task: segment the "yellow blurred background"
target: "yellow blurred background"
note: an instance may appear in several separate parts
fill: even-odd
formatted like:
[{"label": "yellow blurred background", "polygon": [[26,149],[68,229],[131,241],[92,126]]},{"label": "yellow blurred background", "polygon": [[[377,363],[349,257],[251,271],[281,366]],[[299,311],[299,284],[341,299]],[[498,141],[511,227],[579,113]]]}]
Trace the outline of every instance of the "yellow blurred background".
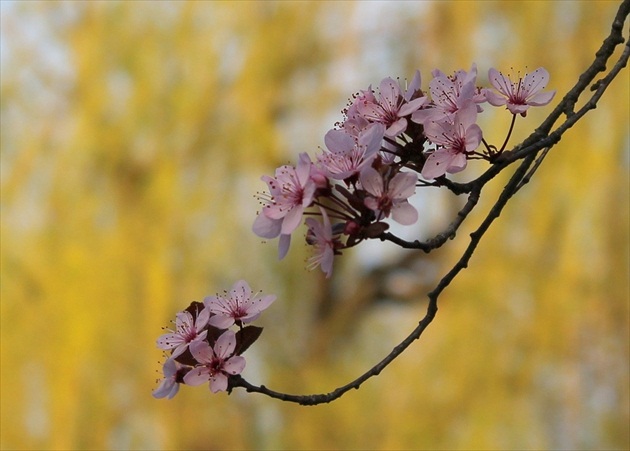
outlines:
[{"label": "yellow blurred background", "polygon": [[[438,317],[419,341],[377,377],[329,405],[303,408],[239,390],[213,396],[206,387],[183,387],[172,401],[152,398],[162,357],[154,342],[177,311],[244,278],[257,290],[278,294],[278,300],[260,319],[265,333],[247,353],[246,379],[280,391],[303,394],[326,392],[350,381],[381,359],[413,329],[426,310],[426,293],[462,252],[470,232],[501,188],[501,176],[485,190],[479,210],[452,243],[428,256],[399,250],[389,243],[370,243],[338,258],[332,281],[303,269],[308,252],[298,236],[287,260],[277,263],[275,243],[263,243],[249,231],[259,205],[253,195],[266,187],[258,178],[306,151],[314,153],[351,94],[388,76],[410,78],[418,67],[426,89],[434,67],[449,73],[477,62],[483,85],[489,68],[525,70],[545,66],[552,76],[548,87],[559,91],[553,102],[518,121],[513,144],[533,130],[578,78],[609,31],[618,1],[560,2],[111,2],[2,2],[1,313],[1,448],[6,449],[623,449],[629,448],[629,78],[627,69],[616,79],[598,106],[554,148],[529,185],[515,197],[485,237],[468,267],[442,295]],[[421,194],[421,224],[408,229],[409,236],[425,239],[445,226],[462,200],[428,190]],[[502,140],[509,120],[505,111],[488,108],[481,124],[491,143]],[[484,168],[472,164],[469,175]]]}]

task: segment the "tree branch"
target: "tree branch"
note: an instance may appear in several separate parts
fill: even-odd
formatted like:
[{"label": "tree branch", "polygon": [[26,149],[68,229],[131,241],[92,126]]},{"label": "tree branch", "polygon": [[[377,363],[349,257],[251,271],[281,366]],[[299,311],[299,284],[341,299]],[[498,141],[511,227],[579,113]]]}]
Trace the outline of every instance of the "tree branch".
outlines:
[{"label": "tree branch", "polygon": [[[492,223],[499,217],[508,201],[529,181],[552,147],[559,142],[564,133],[596,106],[601,97],[612,81],[627,64],[630,53],[630,43],[626,44],[622,54],[608,73],[591,86],[592,95],[581,108],[575,111],[576,103],[598,74],[606,71],[606,64],[617,46],[624,42],[623,33],[624,24],[630,11],[630,0],[624,0],[613,21],[611,31],[596,54],[594,61],[579,78],[575,86],[567,93],[559,104],[533,133],[519,145],[499,157],[493,166],[478,178],[468,183],[457,183],[446,180],[439,181],[435,186],[444,186],[455,194],[469,193],[468,201],[444,232],[425,242],[416,241],[412,242],[405,241],[389,233],[381,234],[380,240],[390,241],[402,247],[422,250],[428,252],[440,246],[455,236],[457,230],[478,202],[482,188],[498,174],[517,161],[522,160],[494,204],[476,230],[470,234],[470,242],[458,261],[441,279],[428,295],[429,301],[427,311],[414,330],[383,359],[369,370],[351,382],[325,394],[301,395],[286,394],[269,389],[265,385],[255,386],[239,375],[230,377],[230,391],[238,386],[249,392],[260,393],[276,399],[306,405],[314,405],[334,401],[352,389],[357,389],[368,379],[377,375],[418,338],[433,320],[437,312],[439,296],[462,270],[466,268],[477,246]],[[563,113],[567,119],[550,134],[550,132]]]}]

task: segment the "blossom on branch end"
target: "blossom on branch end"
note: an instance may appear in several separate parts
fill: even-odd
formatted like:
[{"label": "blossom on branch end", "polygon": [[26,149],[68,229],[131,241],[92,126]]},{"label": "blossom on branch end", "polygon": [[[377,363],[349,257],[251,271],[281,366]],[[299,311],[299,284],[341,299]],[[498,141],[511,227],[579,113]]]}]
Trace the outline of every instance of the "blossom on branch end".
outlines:
[{"label": "blossom on branch end", "polygon": [[542,67],[540,67],[534,71],[526,74],[522,79],[519,75],[518,81],[513,82],[506,76],[492,67],[488,73],[489,80],[498,93],[489,89],[484,90],[486,98],[491,105],[496,106],[506,105],[507,109],[514,115],[519,114],[524,117],[530,106],[543,106],[549,104],[555,95],[556,91],[541,92],[546,86],[550,77],[548,71]]},{"label": "blossom on branch end", "polygon": [[184,352],[192,342],[205,339],[207,333],[204,329],[208,323],[210,316],[210,312],[205,308],[198,312],[195,320],[191,313],[187,311],[179,312],[176,316],[176,330],[170,333],[164,334],[157,339],[157,346],[161,349],[165,350],[174,349],[172,357],[176,357]]},{"label": "blossom on branch end", "polygon": [[183,377],[189,369],[185,368],[174,360],[174,358],[170,358],[163,364],[163,371],[164,377],[157,388],[153,391],[152,395],[156,398],[164,398],[171,399],[179,392],[179,384],[183,382]]},{"label": "blossom on branch end", "polygon": [[209,325],[222,329],[226,329],[230,327],[234,324],[246,324],[252,322],[260,316],[261,312],[271,305],[276,299],[276,295],[270,295],[259,297],[252,291],[248,283],[244,280],[240,280],[235,283],[230,291],[223,296],[218,295],[214,296],[210,296],[204,299],[204,304],[209,312],[213,314],[208,321]]},{"label": "blossom on branch end", "polygon": [[467,164],[467,155],[471,154],[480,145],[482,138],[482,131],[476,123],[477,108],[473,101],[469,100],[466,104],[455,113],[452,122],[446,118],[440,122],[432,121],[425,125],[425,133],[429,140],[439,147],[429,155],[422,169],[422,176],[427,179],[433,179],[448,173],[455,173],[464,169]]},{"label": "blossom on branch end", "polygon": [[317,185],[311,178],[311,165],[310,158],[300,158],[296,167],[285,165],[276,169],[275,177],[263,176],[262,180],[266,182],[269,188],[270,194],[258,198],[265,204],[262,210],[258,215],[253,225],[253,231],[258,236],[271,239],[281,236],[279,248],[279,259],[284,258],[290,245],[290,235],[300,223],[304,209],[311,205]]},{"label": "blossom on branch end", "polygon": [[231,330],[227,330],[219,337],[212,348],[207,342],[196,342],[191,345],[190,350],[194,358],[201,365],[194,368],[185,375],[183,379],[184,383],[188,385],[199,385],[209,381],[210,383],[210,390],[214,393],[226,390],[228,385],[228,375],[236,375],[241,373],[245,367],[246,363],[244,357],[233,355],[236,345],[236,338],[235,333]]}]

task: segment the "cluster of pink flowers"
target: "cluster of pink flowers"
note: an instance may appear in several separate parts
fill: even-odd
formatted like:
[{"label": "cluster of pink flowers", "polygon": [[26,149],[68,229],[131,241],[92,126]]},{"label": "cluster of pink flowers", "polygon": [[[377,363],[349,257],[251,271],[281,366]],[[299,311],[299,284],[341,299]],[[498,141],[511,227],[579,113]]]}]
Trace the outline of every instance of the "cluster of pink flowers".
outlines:
[{"label": "cluster of pink flowers", "polygon": [[[328,278],[332,273],[334,256],[366,239],[380,238],[389,228],[388,219],[403,225],[412,225],[419,219],[419,213],[409,200],[419,186],[440,186],[439,180],[449,174],[465,170],[469,159],[484,159],[493,164],[505,149],[517,115],[525,117],[529,107],[547,105],[556,92],[542,92],[550,78],[548,72],[542,67],[514,81],[492,68],[487,75],[493,89],[477,87],[477,70],[474,64],[469,72],[461,70],[449,76],[435,69],[427,92],[422,90],[420,71],[405,88],[392,78],[382,79],[377,92],[369,88],[357,93],[344,110],[344,119],[324,136],[325,147],[313,159],[306,153],[300,154],[296,166],[284,165],[276,169],[274,176],[262,176],[270,192],[257,194],[263,206],[253,224],[253,230],[258,236],[269,239],[279,238],[279,258],[283,258],[289,250],[292,235],[303,221],[307,227],[306,241],[315,251],[308,263],[309,268],[320,267]],[[157,338],[157,347],[170,353],[163,366],[163,378],[152,394],[157,398],[172,398],[178,392],[180,384],[199,385],[207,382],[213,393],[229,390],[230,378],[240,374],[247,364],[241,354],[261,335],[262,328],[250,325],[275,299],[274,295],[260,296],[252,291],[246,281],[240,280],[227,292],[194,303],[176,315],[175,328]],[[512,123],[502,146],[498,148],[487,143],[476,120],[485,102],[493,106],[504,106],[513,115]]]},{"label": "cluster of pink flowers", "polygon": [[[179,384],[198,385],[209,382],[210,390],[214,393],[227,390],[229,376],[240,374],[245,367],[245,359],[241,355],[260,335],[262,328],[249,325],[245,326],[255,320],[277,298],[273,295],[260,296],[252,291],[246,281],[240,280],[235,283],[229,292],[206,297],[202,303],[194,302],[184,311],[177,313],[175,321],[175,329],[160,336],[157,340],[158,348],[171,352],[163,366],[163,378],[152,394],[157,398],[171,398],[176,395],[179,389]],[[238,331],[230,330],[231,326],[238,326]]]},{"label": "cluster of pink flowers", "polygon": [[319,265],[328,278],[332,273],[334,256],[364,240],[381,236],[390,226],[385,220],[389,218],[403,225],[413,225],[418,219],[419,213],[409,200],[419,186],[428,186],[428,182],[465,169],[469,159],[484,159],[492,163],[505,149],[512,127],[501,149],[487,144],[476,119],[486,101],[493,106],[505,106],[511,114],[525,116],[530,106],[547,105],[552,99],[556,91],[542,92],[550,78],[548,72],[542,67],[513,81],[495,69],[490,69],[488,77],[493,89],[477,87],[477,69],[474,63],[470,71],[459,70],[451,76],[434,69],[427,93],[421,89],[421,76],[418,70],[407,87],[388,77],[381,81],[377,92],[369,88],[356,93],[344,112],[344,119],[324,136],[325,148],[312,159],[307,153],[300,154],[296,166],[284,165],[276,169],[274,177],[263,175],[262,179],[268,186],[270,192],[257,194],[263,206],[253,224],[253,232],[265,239],[279,238],[279,259],[283,258],[289,250],[292,235],[306,215],[306,242],[314,247],[314,254],[309,262],[310,269]]}]

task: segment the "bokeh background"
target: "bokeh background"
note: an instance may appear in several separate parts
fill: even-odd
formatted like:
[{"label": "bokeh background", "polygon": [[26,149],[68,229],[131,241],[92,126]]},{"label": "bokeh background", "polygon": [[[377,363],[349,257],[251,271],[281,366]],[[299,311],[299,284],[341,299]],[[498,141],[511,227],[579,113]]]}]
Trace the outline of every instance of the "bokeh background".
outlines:
[{"label": "bokeh background", "polygon": [[[323,135],[337,120],[350,95],[388,76],[410,79],[416,67],[422,71],[425,89],[434,67],[449,72],[477,63],[483,85],[489,67],[520,70],[548,67],[557,99],[518,121],[512,144],[532,131],[585,69],[608,31],[619,2],[489,2],[2,2],[1,43],[2,388],[1,449],[627,449],[629,445],[629,78],[627,69],[616,79],[596,109],[567,134],[485,237],[468,267],[441,297],[439,315],[420,340],[377,377],[328,406],[302,407],[243,392],[213,395],[204,387],[184,387],[173,400],[155,400],[151,395],[163,358],[154,341],[178,310],[245,277],[255,289],[278,294],[278,301],[262,316],[263,336],[247,353],[246,379],[282,391],[301,394],[327,392],[355,378],[382,358],[411,331],[426,309],[426,293],[453,263],[507,176],[499,177],[484,192],[479,209],[450,245],[429,255],[400,250],[389,243],[367,243],[337,259],[333,279],[303,269],[309,250],[297,240],[286,261],[276,261],[276,243],[263,243],[249,231],[259,205],[253,194],[266,188],[258,177],[323,145]],[[400,232],[409,237],[426,238],[442,229],[464,199],[425,189],[416,197],[422,223]],[[510,118],[503,110],[490,108],[480,118],[487,140],[500,143]],[[481,163],[471,164],[467,178],[484,169]]]}]

